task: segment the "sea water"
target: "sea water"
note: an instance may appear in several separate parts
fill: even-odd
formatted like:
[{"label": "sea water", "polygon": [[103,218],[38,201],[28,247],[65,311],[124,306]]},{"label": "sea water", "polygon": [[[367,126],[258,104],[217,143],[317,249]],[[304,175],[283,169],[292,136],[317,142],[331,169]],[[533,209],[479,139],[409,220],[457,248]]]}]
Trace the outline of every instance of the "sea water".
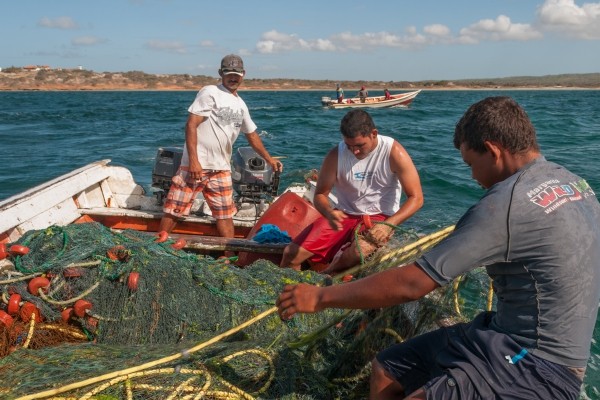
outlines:
[{"label": "sea water", "polygon": [[[151,173],[157,149],[162,146],[182,146],[188,107],[195,97],[196,91],[173,91],[25,92],[0,92],[0,145],[3,167],[0,176],[0,201],[24,190],[94,161],[106,159],[130,169],[136,181],[151,193]],[[454,125],[471,104],[488,96],[497,95],[511,96],[525,108],[534,123],[543,154],[550,160],[560,163],[587,180],[593,189],[600,194],[600,90],[464,90],[422,91],[408,108],[370,109],[380,134],[391,136],[398,140],[411,156],[420,174],[425,198],[425,206],[404,225],[423,233],[431,233],[454,223],[485,192],[470,178],[470,172],[452,143]],[[332,91],[239,91],[249,108],[264,143],[272,155],[281,157],[284,165],[280,189],[294,182],[302,182],[310,169],[319,169],[324,156],[341,138],[338,125],[346,111],[322,108],[320,98],[334,95]],[[586,391],[591,398],[600,397],[600,322],[596,326],[591,358],[586,379]],[[247,146],[242,134],[235,146]]]}]

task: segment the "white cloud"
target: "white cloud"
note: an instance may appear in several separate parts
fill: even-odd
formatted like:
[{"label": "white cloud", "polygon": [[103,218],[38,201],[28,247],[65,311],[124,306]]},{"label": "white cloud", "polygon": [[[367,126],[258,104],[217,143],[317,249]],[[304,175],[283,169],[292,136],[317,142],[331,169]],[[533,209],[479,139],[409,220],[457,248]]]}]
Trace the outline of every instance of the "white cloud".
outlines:
[{"label": "white cloud", "polygon": [[581,6],[576,5],[574,0],[547,0],[538,8],[537,15],[538,20],[537,22],[541,29],[565,34],[570,37],[591,40],[596,40],[600,39],[600,3],[585,3]]},{"label": "white cloud", "polygon": [[415,31],[409,32],[404,36],[399,36],[395,34],[387,32],[377,32],[373,33],[369,32],[357,35],[350,32],[343,32],[333,35],[328,38],[320,38],[312,40],[307,40],[300,38],[294,34],[286,34],[274,30],[263,33],[261,39],[256,45],[256,51],[260,53],[278,53],[292,51],[312,51],[333,52],[337,51],[341,52],[348,51],[368,51],[376,47],[393,47],[408,48],[420,46],[427,41],[425,36],[419,34]]},{"label": "white cloud", "polygon": [[146,47],[154,50],[166,52],[171,53],[183,54],[187,53],[187,49],[186,49],[185,45],[178,41],[171,41],[153,40],[146,43]]},{"label": "white cloud", "polygon": [[440,24],[432,24],[434,25],[429,25],[424,27],[423,31],[427,34],[434,36],[446,37],[450,35],[451,34],[450,30],[447,26]]},{"label": "white cloud", "polygon": [[417,49],[438,44],[453,44],[472,45],[488,41],[530,41],[542,39],[545,32],[552,31],[561,32],[573,37],[587,39],[600,39],[600,3],[585,3],[581,6],[576,5],[574,0],[546,0],[537,10],[537,20],[532,23],[515,23],[507,15],[500,15],[493,19],[482,19],[459,30],[457,34],[453,34],[448,26],[436,23],[424,26],[420,32],[415,26],[408,26],[402,34],[387,32],[366,32],[357,34],[347,31],[333,34],[326,38],[308,39],[302,38],[295,34],[288,34],[274,30],[263,33],[261,39],[256,45],[255,51],[259,53],[279,53],[295,51],[351,52],[366,52],[379,48]]},{"label": "white cloud", "polygon": [[82,37],[77,37],[73,39],[72,39],[71,43],[76,46],[91,46],[102,43],[106,42],[106,40],[104,39],[92,36],[80,36]]},{"label": "white cloud", "polygon": [[78,29],[78,24],[70,17],[63,16],[56,18],[52,19],[48,17],[43,17],[38,21],[37,25],[41,27],[57,29]]},{"label": "white cloud", "polygon": [[462,43],[477,43],[488,40],[495,41],[504,41],[508,40],[517,41],[525,41],[539,39],[543,37],[542,33],[538,31],[529,24],[512,23],[509,17],[500,14],[495,20],[489,19],[480,20],[466,28],[460,30],[458,41]]}]

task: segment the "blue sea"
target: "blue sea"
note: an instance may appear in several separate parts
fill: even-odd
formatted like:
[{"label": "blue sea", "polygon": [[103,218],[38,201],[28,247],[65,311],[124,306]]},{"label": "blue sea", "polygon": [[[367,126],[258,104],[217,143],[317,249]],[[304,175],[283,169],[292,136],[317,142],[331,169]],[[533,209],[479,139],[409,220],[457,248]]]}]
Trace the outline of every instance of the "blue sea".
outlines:
[{"label": "blue sea", "polygon": [[[195,91],[156,92],[152,91],[112,91],[108,92],[0,92],[0,146],[4,166],[0,175],[0,200],[96,160],[111,159],[113,164],[122,165],[130,169],[135,179],[150,193],[151,173],[157,149],[162,146],[182,146],[188,107],[195,97]],[[421,177],[426,205],[405,225],[422,233],[431,233],[453,223],[483,194],[483,190],[471,179],[469,170],[452,144],[454,126],[469,105],[487,96],[506,95],[513,97],[525,108],[535,125],[542,150],[547,159],[560,163],[585,178],[596,192],[600,194],[600,90],[491,90],[422,91],[409,108],[375,109],[370,111],[381,134],[392,136],[402,143],[412,157]],[[321,106],[320,99],[324,96],[335,97],[332,91],[241,91],[266,146],[272,155],[283,157],[284,169],[281,179],[281,189],[293,182],[302,182],[306,173],[314,168],[318,169],[326,152],[340,140],[339,121],[346,111],[326,109]],[[591,359],[586,380],[586,392],[590,398],[600,398],[600,324],[597,324]],[[246,146],[246,142],[242,134],[235,146]]]}]

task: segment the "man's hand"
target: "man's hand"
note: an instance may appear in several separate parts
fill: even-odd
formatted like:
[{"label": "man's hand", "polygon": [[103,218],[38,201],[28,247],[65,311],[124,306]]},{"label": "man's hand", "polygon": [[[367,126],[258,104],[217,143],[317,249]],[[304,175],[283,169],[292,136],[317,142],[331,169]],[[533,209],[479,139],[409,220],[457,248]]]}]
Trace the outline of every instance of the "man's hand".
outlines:
[{"label": "man's hand", "polygon": [[376,224],[364,234],[365,238],[370,241],[374,244],[380,247],[384,245],[389,241],[393,234],[393,228],[387,225],[381,224]]},{"label": "man's hand", "polygon": [[338,231],[342,229],[342,221],[347,218],[347,215],[343,212],[339,210],[332,210],[327,216],[330,225],[334,230]]},{"label": "man's hand", "polygon": [[202,176],[203,171],[202,167],[198,161],[194,161],[196,162],[190,160],[190,164],[188,168],[189,177],[196,180],[200,180]]},{"label": "man's hand", "polygon": [[297,313],[313,313],[321,311],[319,304],[322,288],[307,284],[302,283],[297,285],[286,285],[276,301],[276,305],[278,308],[278,314],[282,320],[288,320],[292,319],[293,315]]},{"label": "man's hand", "polygon": [[283,168],[283,165],[281,161],[277,159],[272,157],[269,161],[270,164],[274,171],[281,172],[282,172]]}]

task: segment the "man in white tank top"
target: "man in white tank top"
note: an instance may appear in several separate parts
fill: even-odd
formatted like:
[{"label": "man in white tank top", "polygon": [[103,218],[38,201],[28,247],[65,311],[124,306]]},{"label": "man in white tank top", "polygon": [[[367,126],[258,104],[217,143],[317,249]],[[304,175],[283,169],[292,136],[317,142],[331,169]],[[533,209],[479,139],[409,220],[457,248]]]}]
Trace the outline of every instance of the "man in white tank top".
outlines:
[{"label": "man in white tank top", "polygon": [[[340,129],[344,140],[326,154],[319,174],[314,201],[315,206],[322,216],[304,230],[285,249],[280,266],[300,269],[303,262],[308,260],[311,268],[327,273],[339,272],[358,264],[361,259],[355,243],[342,252],[342,246],[352,241],[356,229],[360,226],[364,232],[360,245],[361,254],[368,255],[383,245],[392,237],[394,227],[406,220],[423,206],[423,196],[419,176],[411,158],[401,144],[390,137],[379,135],[371,116],[363,110],[356,109],[347,113],[342,119]],[[335,209],[331,207],[328,197],[335,186],[338,203]],[[406,196],[406,201],[400,205],[402,191]],[[325,270],[322,266],[331,263]]]}]

